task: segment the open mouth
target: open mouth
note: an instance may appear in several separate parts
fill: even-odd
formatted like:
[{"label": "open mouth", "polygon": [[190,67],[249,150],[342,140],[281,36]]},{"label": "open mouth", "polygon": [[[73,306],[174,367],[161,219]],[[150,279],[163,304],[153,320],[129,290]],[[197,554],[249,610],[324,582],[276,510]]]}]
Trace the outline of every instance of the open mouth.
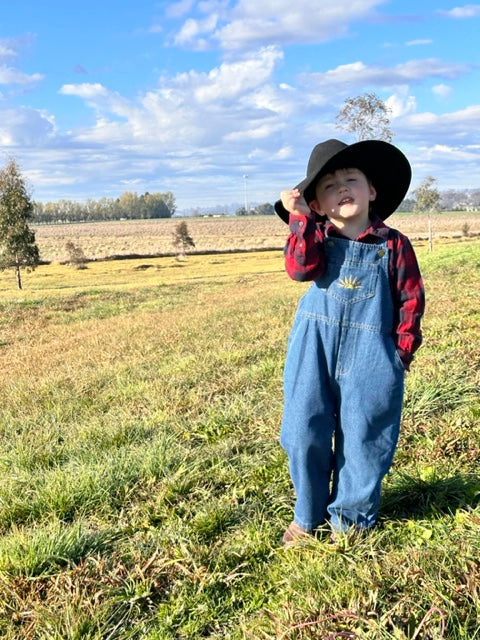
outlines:
[{"label": "open mouth", "polygon": [[338,203],[339,205],[340,206],[348,204],[352,204],[354,202],[353,198],[344,198]]}]

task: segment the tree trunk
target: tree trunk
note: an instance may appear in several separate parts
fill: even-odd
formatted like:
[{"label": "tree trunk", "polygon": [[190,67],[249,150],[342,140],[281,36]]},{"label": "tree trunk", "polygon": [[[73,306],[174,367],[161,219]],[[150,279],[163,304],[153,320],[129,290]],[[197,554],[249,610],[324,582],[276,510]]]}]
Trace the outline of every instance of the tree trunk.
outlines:
[{"label": "tree trunk", "polygon": [[20,267],[19,265],[16,265],[15,270],[18,288],[19,289],[21,290],[22,288],[22,283]]}]

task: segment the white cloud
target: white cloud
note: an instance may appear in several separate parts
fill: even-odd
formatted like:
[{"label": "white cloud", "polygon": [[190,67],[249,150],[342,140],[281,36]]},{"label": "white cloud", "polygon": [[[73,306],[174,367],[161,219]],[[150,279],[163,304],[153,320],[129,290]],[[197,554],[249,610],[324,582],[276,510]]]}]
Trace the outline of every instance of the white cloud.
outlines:
[{"label": "white cloud", "polygon": [[175,38],[174,43],[181,46],[192,45],[194,49],[202,49],[206,48],[206,41],[203,37],[204,35],[209,36],[215,29],[218,21],[218,17],[216,14],[212,14],[203,20],[189,19],[185,22],[181,29]]},{"label": "white cloud", "polygon": [[0,84],[7,85],[29,85],[36,84],[43,80],[44,76],[38,73],[29,75],[16,68],[4,66],[0,66]]},{"label": "white cloud", "polygon": [[177,2],[168,3],[166,10],[167,17],[172,18],[178,18],[188,14],[191,10],[194,4],[194,0],[181,0]]},{"label": "white cloud", "polygon": [[[415,156],[411,156],[413,175],[412,189],[428,175],[432,175],[437,181],[438,187],[442,190],[450,188],[458,188],[462,185],[466,188],[477,187],[477,182],[471,180],[471,176],[478,164],[480,157],[480,150],[478,146],[451,144],[440,144],[433,141],[429,144],[416,146]],[[470,179],[465,180],[466,174]]]},{"label": "white cloud", "polygon": [[0,39],[0,84],[26,87],[36,85],[45,78],[42,73],[27,74],[17,67],[17,61],[19,49],[30,44],[31,37],[12,39]]},{"label": "white cloud", "polygon": [[19,107],[13,108],[8,108],[0,109],[0,145],[8,147],[22,147],[22,146],[39,148],[44,147],[50,147],[58,133],[56,126],[54,117],[42,110],[38,110],[27,107]]},{"label": "white cloud", "polygon": [[108,96],[109,94],[108,90],[99,83],[84,83],[80,84],[66,84],[61,87],[60,92],[65,95],[74,95],[90,101],[103,97]]},{"label": "white cloud", "polygon": [[473,17],[480,16],[480,4],[470,4],[465,6],[456,7],[450,10],[439,10],[439,13],[455,19],[460,19],[469,18]]},{"label": "white cloud", "polygon": [[448,85],[444,84],[439,84],[432,87],[432,92],[437,96],[440,98],[445,99],[449,97],[452,93],[452,87]]},{"label": "white cloud", "polygon": [[410,46],[427,45],[431,44],[434,42],[430,39],[417,39],[415,40],[407,41],[405,46]]},{"label": "white cloud", "polygon": [[13,46],[9,43],[9,41],[4,40],[0,40],[0,60],[4,59],[8,60],[17,56],[16,51]]},{"label": "white cloud", "polygon": [[234,62],[224,63],[207,74],[190,74],[196,86],[195,91],[195,97],[199,103],[212,102],[221,99],[234,99],[261,86],[271,78],[275,66],[283,56],[280,51],[272,47],[268,47],[261,50],[257,56],[247,58]]},{"label": "white cloud", "polygon": [[163,78],[159,87],[140,96],[134,101],[128,100],[99,84],[64,85],[61,89],[62,94],[81,98],[94,110],[96,117],[94,125],[76,132],[74,137],[83,143],[101,144],[113,143],[142,152],[146,149],[158,149],[160,145],[172,154],[199,147],[213,151],[226,142],[248,146],[248,140],[269,138],[282,127],[288,103],[272,82],[273,73],[283,54],[272,46],[233,62],[225,62],[208,72],[191,71],[179,74],[170,79]]},{"label": "white cloud", "polygon": [[[477,127],[477,131],[480,126],[480,104],[478,105],[471,105],[463,109],[454,112],[442,114],[439,117],[440,121],[460,128],[468,126],[472,127]],[[467,131],[464,132],[469,135]]]},{"label": "white cloud", "polygon": [[390,110],[391,119],[395,119],[410,114],[415,113],[417,109],[417,102],[414,96],[410,95],[408,86],[398,87],[396,92],[385,100],[385,104]]},{"label": "white cloud", "polygon": [[276,153],[275,155],[276,159],[283,160],[293,157],[294,157],[294,148],[291,148],[293,147],[289,145],[287,146],[281,147]]},{"label": "white cloud", "polygon": [[480,104],[470,106],[460,110],[438,114],[431,112],[409,114],[398,121],[397,128],[403,137],[415,142],[418,147],[424,144],[440,144],[459,147],[459,145],[471,144],[475,139],[475,134],[480,128]]},{"label": "white cloud", "polygon": [[17,59],[18,55],[18,51],[21,46],[21,42],[17,39],[11,38],[0,38],[0,62],[10,62]]},{"label": "white cloud", "polygon": [[255,0],[239,0],[232,9],[228,10],[225,3],[199,3],[199,9],[211,14],[215,9],[218,25],[210,30],[212,23],[205,20],[189,18],[182,27],[176,38],[177,43],[196,47],[195,40],[199,36],[201,44],[205,35],[217,39],[224,50],[232,50],[263,46],[267,44],[280,44],[324,42],[347,33],[351,22],[370,15],[376,6],[383,4],[384,0],[358,0],[350,4],[347,12],[345,6],[337,0],[324,0],[316,4],[306,0],[298,0],[294,3],[289,0],[266,0],[262,2]]},{"label": "white cloud", "polygon": [[305,88],[311,87],[317,92],[316,97],[317,102],[329,100],[333,91],[347,93],[359,89],[363,90],[368,86],[374,86],[387,89],[400,85],[420,82],[427,78],[433,77],[448,78],[455,78],[464,74],[469,70],[469,66],[464,64],[448,63],[432,58],[427,59],[413,60],[392,67],[369,66],[360,61],[342,65],[323,73],[301,74],[299,83]]},{"label": "white cloud", "polygon": [[280,122],[275,124],[263,124],[256,127],[252,127],[245,131],[234,131],[224,136],[224,140],[227,142],[232,141],[240,141],[260,139],[268,139],[284,127]]},{"label": "white cloud", "polygon": [[110,113],[128,120],[131,114],[131,103],[116,92],[112,92],[99,83],[82,83],[78,84],[66,84],[61,87],[59,93],[78,97],[84,100],[91,107],[97,110],[97,112]]}]

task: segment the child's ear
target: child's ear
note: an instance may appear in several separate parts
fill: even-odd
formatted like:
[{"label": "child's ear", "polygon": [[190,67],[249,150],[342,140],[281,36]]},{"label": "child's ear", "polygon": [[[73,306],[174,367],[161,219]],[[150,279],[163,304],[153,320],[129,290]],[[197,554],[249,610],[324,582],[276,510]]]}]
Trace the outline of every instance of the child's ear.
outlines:
[{"label": "child's ear", "polygon": [[309,208],[319,215],[323,215],[321,209],[321,208],[317,200],[315,199],[308,203]]},{"label": "child's ear", "polygon": [[374,201],[375,200],[377,196],[377,192],[375,188],[371,183],[370,185],[370,194],[369,199],[370,201]]}]

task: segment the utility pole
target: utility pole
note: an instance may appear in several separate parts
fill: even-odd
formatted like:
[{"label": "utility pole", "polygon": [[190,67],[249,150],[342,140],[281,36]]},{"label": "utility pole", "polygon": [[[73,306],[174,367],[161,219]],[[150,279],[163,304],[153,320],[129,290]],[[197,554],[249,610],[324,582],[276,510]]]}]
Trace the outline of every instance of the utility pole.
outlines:
[{"label": "utility pole", "polygon": [[249,210],[248,199],[247,185],[248,175],[244,174],[243,176],[244,182],[244,203],[245,215],[248,215]]}]

